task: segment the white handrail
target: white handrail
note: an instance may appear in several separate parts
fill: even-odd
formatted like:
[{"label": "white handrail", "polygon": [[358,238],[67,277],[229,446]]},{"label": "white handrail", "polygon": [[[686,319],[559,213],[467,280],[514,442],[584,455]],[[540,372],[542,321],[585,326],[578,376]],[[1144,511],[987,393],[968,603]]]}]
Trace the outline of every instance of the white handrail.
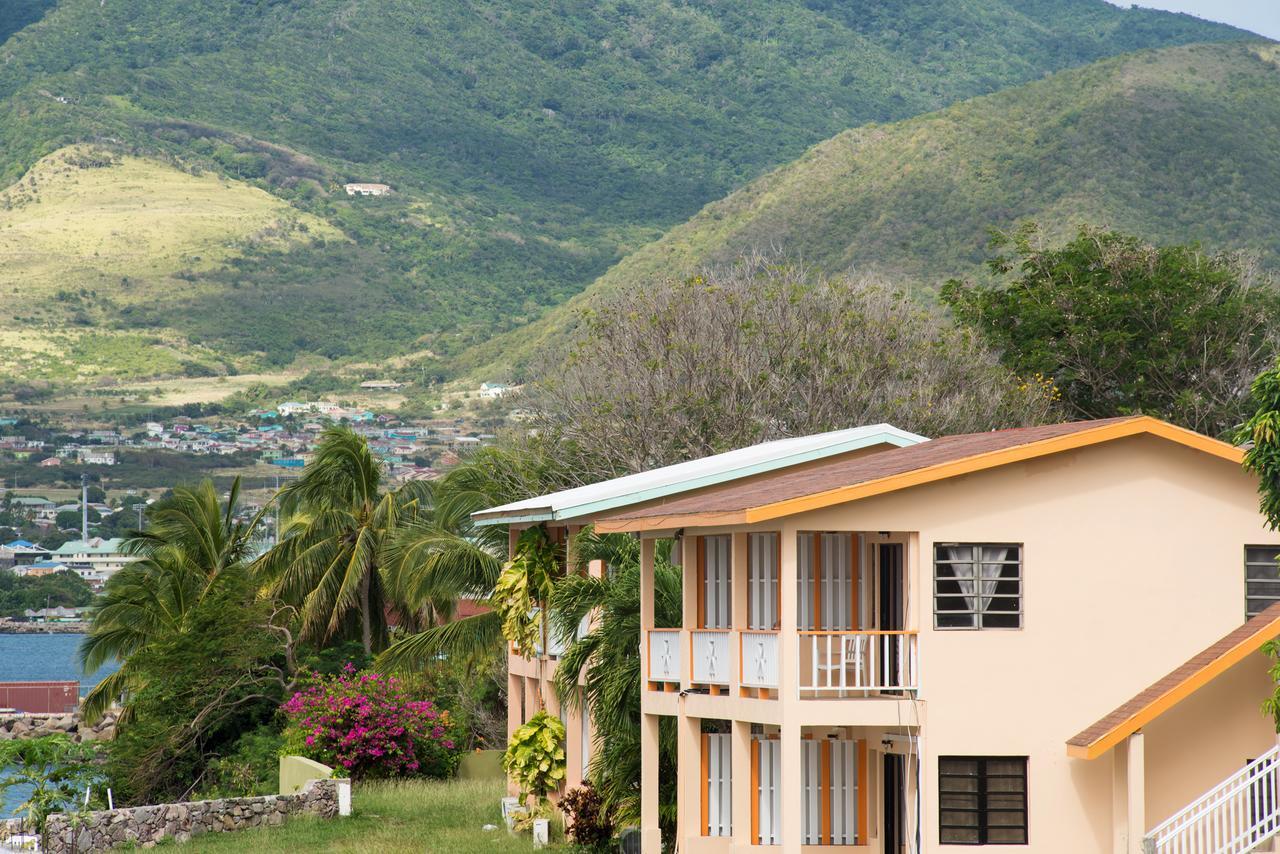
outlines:
[{"label": "white handrail", "polygon": [[1142,841],[1145,854],[1245,854],[1280,833],[1280,745],[1276,745],[1153,829]]}]

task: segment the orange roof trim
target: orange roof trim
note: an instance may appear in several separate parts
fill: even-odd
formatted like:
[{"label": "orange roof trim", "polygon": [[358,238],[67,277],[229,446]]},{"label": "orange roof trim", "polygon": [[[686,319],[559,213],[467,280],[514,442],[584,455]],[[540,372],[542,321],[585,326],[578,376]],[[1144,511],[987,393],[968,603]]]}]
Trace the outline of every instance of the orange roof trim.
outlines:
[{"label": "orange roof trim", "polygon": [[1268,642],[1280,636],[1280,604],[1275,604],[1251,619],[1089,727],[1067,741],[1068,756],[1083,759],[1096,759],[1249,656],[1256,653]]},{"label": "orange roof trim", "polygon": [[[958,455],[936,454],[941,460],[860,480],[853,478],[848,484],[771,501],[732,485],[720,492],[716,507],[699,510],[692,505],[705,499],[698,495],[682,499],[667,508],[661,502],[647,507],[632,508],[594,520],[599,533],[759,523],[1023,461],[1137,435],[1156,436],[1239,465],[1244,461],[1241,448],[1147,416],[1138,416],[1035,428],[1025,428],[959,437],[946,437],[906,448],[883,451],[855,463],[871,468],[881,461],[923,457],[953,439]],[[981,447],[984,436],[999,437],[1002,433],[1012,440],[995,449]],[[737,488],[742,499],[734,506],[725,506]],[[975,446],[972,453],[963,453],[961,439]],[[769,477],[753,488],[758,489],[769,482]]]}]

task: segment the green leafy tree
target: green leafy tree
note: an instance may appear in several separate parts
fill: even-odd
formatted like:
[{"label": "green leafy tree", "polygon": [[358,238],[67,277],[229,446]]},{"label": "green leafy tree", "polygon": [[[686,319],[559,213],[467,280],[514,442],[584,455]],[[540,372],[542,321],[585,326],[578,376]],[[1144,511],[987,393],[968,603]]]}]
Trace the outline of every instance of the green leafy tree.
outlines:
[{"label": "green leafy tree", "polygon": [[[1260,374],[1251,385],[1249,403],[1252,413],[1246,422],[1237,430],[1234,438],[1237,444],[1245,446],[1244,467],[1258,477],[1259,509],[1268,527],[1273,530],[1280,529],[1280,361]],[[1269,673],[1276,685],[1273,695],[1263,702],[1263,710],[1272,717],[1280,732],[1280,644],[1273,640],[1267,643],[1263,649],[1273,660]]]},{"label": "green leafy tree", "polygon": [[54,812],[73,810],[83,804],[85,788],[97,783],[101,777],[101,770],[94,764],[95,748],[90,744],[75,744],[66,734],[55,734],[37,738],[0,741],[0,794],[14,787],[30,787],[26,798],[15,811],[24,814],[40,835],[44,832],[47,817]]},{"label": "green leafy tree", "polygon": [[184,616],[182,631],[163,635],[131,655],[126,663],[133,681],[127,700],[127,715],[122,715],[114,738],[108,743],[106,769],[119,801],[131,804],[158,803],[189,800],[199,791],[220,786],[226,768],[216,760],[240,752],[242,737],[275,720],[279,708],[294,686],[289,649],[272,622],[274,603],[259,598],[256,586],[247,572],[227,573],[194,602]]},{"label": "green leafy tree", "polygon": [[940,293],[961,323],[973,329],[1002,354],[1003,363],[1019,376],[1051,378],[1072,416],[1093,418],[1142,413],[1162,418],[1211,435],[1225,435],[1246,417],[1249,382],[1276,356],[1280,302],[1271,283],[1257,282],[1249,266],[1238,257],[1206,254],[1196,245],[1155,246],[1127,234],[1086,227],[1062,247],[1046,248],[1037,226],[1029,224],[1012,233],[998,233],[992,243],[1001,253],[989,263],[997,281],[983,286],[952,279]]},{"label": "green leafy tree", "polygon": [[384,488],[382,467],[371,452],[365,439],[347,428],[331,427],[324,432],[313,459],[300,477],[281,490],[278,500],[289,522],[281,541],[258,559],[254,567],[279,598],[300,608],[305,639],[323,642],[349,629],[355,632],[367,654],[385,646],[384,578],[385,553],[397,529],[417,513],[420,487],[410,484],[398,492]]},{"label": "green leafy tree", "polygon": [[[388,587],[396,603],[419,618],[420,629],[397,640],[377,661],[380,668],[405,669],[425,666],[442,653],[454,658],[492,655],[503,650],[505,613],[498,609],[456,620],[450,619],[459,598],[489,602],[507,563],[508,533],[505,526],[476,525],[472,513],[558,487],[558,472],[536,448],[507,446],[484,448],[440,480],[424,485],[419,514],[402,526],[391,545],[387,567]],[[513,614],[510,628],[514,629],[520,615]],[[508,575],[507,584],[519,583]]]},{"label": "green leafy tree", "polygon": [[[554,616],[553,630],[568,643],[555,673],[555,687],[562,706],[589,712],[595,729],[595,749],[589,774],[613,822],[620,826],[640,820],[641,638],[639,540],[626,535],[598,535],[589,527],[576,537],[574,547],[579,572],[567,576],[557,584],[551,603]],[[679,627],[682,618],[681,571],[668,562],[669,543],[661,543],[654,565],[655,602],[654,623],[659,627]],[[664,828],[674,828],[675,731],[661,733],[661,805]],[[599,579],[585,573],[588,562],[602,560],[609,570]],[[592,616],[592,627],[582,638],[577,637],[578,625],[587,616]]]},{"label": "green leafy tree", "polygon": [[[123,550],[141,559],[125,566],[107,581],[103,596],[92,613],[90,628],[79,649],[82,666],[89,674],[111,659],[121,662],[119,669],[96,685],[84,699],[83,714],[92,721],[119,699],[130,698],[146,685],[147,674],[137,666],[135,657],[152,645],[190,631],[189,619],[196,608],[226,582],[238,582],[247,575],[246,562],[251,555],[255,522],[237,522],[235,518],[240,486],[237,478],[224,505],[211,480],[194,487],[177,487],[172,495],[156,502],[148,509],[148,528],[125,542]],[[125,718],[132,700],[126,699]]]}]

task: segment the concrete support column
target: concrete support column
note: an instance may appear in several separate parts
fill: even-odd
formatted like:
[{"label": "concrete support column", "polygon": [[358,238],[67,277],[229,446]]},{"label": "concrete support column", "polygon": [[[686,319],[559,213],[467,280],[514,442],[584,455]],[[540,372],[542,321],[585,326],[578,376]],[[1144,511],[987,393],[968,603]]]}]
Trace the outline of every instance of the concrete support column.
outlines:
[{"label": "concrete support column", "polygon": [[1124,749],[1118,748],[1111,751],[1110,756],[1112,764],[1112,797],[1113,839],[1112,848],[1113,854],[1128,854],[1128,794],[1127,769],[1127,756]]},{"label": "concrete support column", "polygon": [[803,818],[802,741],[802,729],[797,715],[785,715],[780,730],[780,806],[779,821],[781,845],[778,850],[782,854],[801,854]]},{"label": "concrete support column", "polygon": [[659,822],[659,715],[642,714],[640,738],[641,746],[641,846],[642,854],[661,854],[661,832]]},{"label": "concrete support column", "polygon": [[741,662],[742,648],[741,632],[749,626],[749,580],[748,576],[749,540],[747,533],[734,533],[732,537],[731,553],[732,559],[731,609],[732,625],[736,632],[730,643],[730,696],[736,697],[740,695],[742,666]]},{"label": "concrete support column", "polygon": [[751,836],[752,801],[757,797],[751,773],[751,723],[746,721],[734,720],[732,724],[731,735],[732,811],[733,833],[733,850],[739,854],[748,854],[755,840]]},{"label": "concrete support column", "polygon": [[677,720],[677,773],[679,782],[677,797],[677,849],[686,851],[686,841],[701,836],[701,802],[703,788],[706,784],[702,777],[701,737],[701,718],[685,716],[682,702],[680,715]]},{"label": "concrete support column", "polygon": [[[655,601],[655,584],[654,565],[656,540],[646,538],[641,540],[640,559],[640,622],[642,635],[654,627]],[[648,640],[642,636],[642,641]]]},{"label": "concrete support column", "polygon": [[1143,733],[1139,731],[1129,736],[1126,742],[1127,810],[1128,844],[1128,854],[1143,854],[1142,842],[1146,827],[1145,816],[1145,754]]},{"label": "concrete support column", "polygon": [[803,802],[802,757],[802,730],[799,717],[797,606],[798,553],[797,544],[797,530],[792,525],[784,525],[780,533],[779,594],[779,700],[781,712],[780,741],[780,808],[781,854],[801,854]]}]

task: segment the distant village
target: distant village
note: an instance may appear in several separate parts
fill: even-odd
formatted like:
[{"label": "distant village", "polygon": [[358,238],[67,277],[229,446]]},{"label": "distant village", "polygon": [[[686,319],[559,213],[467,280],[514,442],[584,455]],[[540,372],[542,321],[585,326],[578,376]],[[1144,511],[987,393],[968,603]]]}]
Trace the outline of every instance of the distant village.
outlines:
[{"label": "distant village", "polygon": [[[135,432],[116,429],[70,430],[64,434],[69,440],[55,446],[45,440],[0,433],[0,455],[44,467],[60,467],[66,462],[92,466],[115,466],[121,449],[167,450],[197,455],[250,453],[263,463],[283,469],[304,468],[322,431],[331,424],[343,423],[368,439],[371,450],[381,459],[392,482],[431,478],[457,462],[459,451],[481,445],[495,436],[470,429],[464,420],[444,418],[402,423],[396,415],[343,406],[329,401],[286,401],[271,409],[254,409],[237,418],[196,418],[180,416],[166,422],[147,421]],[[481,399],[498,399],[510,390],[502,384],[482,383],[476,395]],[[369,380],[360,386],[367,390],[391,390],[400,384]],[[18,424],[15,417],[0,418],[0,431]],[[420,460],[433,460],[434,465],[423,465]]]},{"label": "distant village", "polygon": [[[125,462],[130,449],[199,456],[241,454],[260,466],[259,472],[277,472],[277,484],[298,474],[311,459],[325,427],[339,423],[366,437],[392,485],[434,478],[460,461],[462,455],[496,437],[479,431],[462,417],[403,421],[396,415],[319,400],[289,401],[268,408],[253,409],[238,416],[193,417],[179,416],[162,421],[147,421],[133,428],[97,429],[58,428],[42,431],[53,438],[31,438],[31,430],[20,431],[18,417],[0,417],[0,458],[40,469],[102,467],[103,475]],[[100,592],[109,577],[135,558],[122,552],[123,534],[140,523],[147,499],[120,477],[112,476],[113,488],[127,493],[108,504],[100,487],[83,493],[84,499],[56,500],[41,493],[41,487],[0,483],[0,533],[15,538],[0,542],[0,569],[31,580],[67,571],[83,579],[94,592]],[[54,608],[28,609],[27,622],[76,621],[80,609]],[[495,400],[511,391],[503,384],[483,383],[473,395],[480,400]],[[364,391],[396,390],[398,383],[374,380],[361,383]],[[239,510],[246,520],[262,506],[245,500]],[[45,492],[65,491],[74,475],[68,470],[68,484]]]}]

